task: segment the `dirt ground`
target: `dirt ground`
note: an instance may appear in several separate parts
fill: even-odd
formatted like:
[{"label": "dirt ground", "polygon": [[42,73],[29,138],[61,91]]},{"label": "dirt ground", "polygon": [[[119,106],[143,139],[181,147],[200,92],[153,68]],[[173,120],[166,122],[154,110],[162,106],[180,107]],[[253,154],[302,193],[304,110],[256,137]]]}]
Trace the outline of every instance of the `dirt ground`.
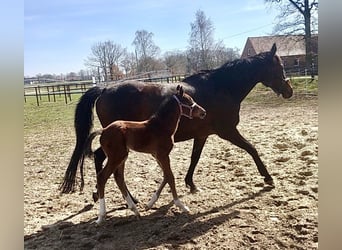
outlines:
[{"label": "dirt ground", "polygon": [[149,200],[162,179],[162,173],[153,158],[143,154],[131,153],[127,161],[126,170],[126,181],[131,193],[140,201],[138,207],[142,217],[138,221],[127,208],[112,177],[108,182],[106,188],[107,219],[100,227],[95,226],[98,210],[98,203],[93,203],[91,194],[95,186],[94,169],[91,160],[87,160],[85,167],[85,190],[81,193],[60,195],[58,189],[74,146],[74,132],[72,126],[53,130],[45,130],[45,134],[25,135],[24,184],[24,249],[273,249],[318,249],[318,114],[317,97],[296,97],[286,100],[276,97],[267,103],[244,103],[241,112],[240,132],[255,146],[275,181],[276,186],[273,190],[263,186],[263,181],[251,157],[244,151],[214,135],[209,137],[195,172],[194,181],[203,191],[191,195],[183,182],[190,160],[192,140],[176,144],[171,154],[171,164],[176,180],[176,187],[181,199],[191,210],[189,214],[182,213],[171,201],[172,197],[167,185],[163,191],[159,199],[151,210],[145,211],[144,206]]}]

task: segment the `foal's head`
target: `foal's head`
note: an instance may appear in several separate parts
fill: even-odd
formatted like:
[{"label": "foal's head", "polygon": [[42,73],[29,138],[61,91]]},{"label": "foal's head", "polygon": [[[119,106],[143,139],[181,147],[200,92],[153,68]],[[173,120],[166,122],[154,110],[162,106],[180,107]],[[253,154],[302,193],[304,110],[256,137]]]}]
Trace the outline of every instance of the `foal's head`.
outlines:
[{"label": "foal's head", "polygon": [[177,92],[174,96],[178,103],[180,108],[181,114],[182,115],[186,117],[191,119],[193,118],[197,118],[204,119],[206,115],[206,112],[204,108],[203,108],[194,101],[192,97],[184,92],[182,86],[178,85],[177,88]]}]

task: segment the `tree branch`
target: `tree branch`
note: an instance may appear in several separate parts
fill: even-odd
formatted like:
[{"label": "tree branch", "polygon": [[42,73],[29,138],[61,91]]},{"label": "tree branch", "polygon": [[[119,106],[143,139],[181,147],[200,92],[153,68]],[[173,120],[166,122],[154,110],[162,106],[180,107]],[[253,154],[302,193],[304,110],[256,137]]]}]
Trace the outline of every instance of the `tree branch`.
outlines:
[{"label": "tree branch", "polygon": [[302,3],[300,3],[297,1],[298,2],[291,0],[288,1],[303,15],[304,15],[304,10],[300,7],[304,7]]}]

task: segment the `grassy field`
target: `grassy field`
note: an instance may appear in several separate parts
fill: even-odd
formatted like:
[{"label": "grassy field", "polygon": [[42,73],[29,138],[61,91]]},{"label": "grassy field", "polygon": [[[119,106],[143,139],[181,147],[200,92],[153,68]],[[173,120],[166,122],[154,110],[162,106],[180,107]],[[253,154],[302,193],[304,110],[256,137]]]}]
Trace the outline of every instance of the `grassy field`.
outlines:
[{"label": "grassy field", "polygon": [[73,101],[67,104],[65,104],[63,97],[57,98],[56,102],[48,102],[46,98],[43,97],[42,102],[38,107],[36,103],[35,97],[31,97],[27,98],[27,101],[24,106],[24,133],[39,129],[50,129],[56,126],[72,126],[73,124],[74,110],[80,95],[73,95]]}]

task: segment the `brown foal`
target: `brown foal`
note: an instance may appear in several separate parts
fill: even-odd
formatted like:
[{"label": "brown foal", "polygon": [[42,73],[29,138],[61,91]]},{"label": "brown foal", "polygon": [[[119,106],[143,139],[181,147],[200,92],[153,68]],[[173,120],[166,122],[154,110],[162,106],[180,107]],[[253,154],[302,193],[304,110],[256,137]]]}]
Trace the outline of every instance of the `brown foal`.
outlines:
[{"label": "brown foal", "polygon": [[105,219],[106,212],[104,196],[105,184],[112,173],[114,173],[115,180],[130,209],[139,217],[140,215],[134,202],[127,188],[124,178],[124,166],[130,149],[139,152],[151,154],[156,160],[163,171],[164,177],[161,184],[147,205],[147,209],[151,208],[158,198],[167,182],[170,186],[173,198],[174,204],[184,212],[190,211],[179,199],[176,190],[174,176],[170,167],[170,163],[169,154],[173,148],[174,140],[174,135],[177,129],[181,115],[191,118],[199,118],[203,119],[206,115],[206,111],[193,100],[189,95],[184,92],[182,87],[178,84],[177,92],[162,103],[158,111],[147,120],[138,122],[136,121],[129,121],[117,120],[100,130],[93,132],[88,139],[88,146],[91,145],[91,141],[98,135],[100,135],[100,144],[108,159],[106,165],[97,175],[97,187],[100,205],[98,218],[96,223],[100,223]]}]

